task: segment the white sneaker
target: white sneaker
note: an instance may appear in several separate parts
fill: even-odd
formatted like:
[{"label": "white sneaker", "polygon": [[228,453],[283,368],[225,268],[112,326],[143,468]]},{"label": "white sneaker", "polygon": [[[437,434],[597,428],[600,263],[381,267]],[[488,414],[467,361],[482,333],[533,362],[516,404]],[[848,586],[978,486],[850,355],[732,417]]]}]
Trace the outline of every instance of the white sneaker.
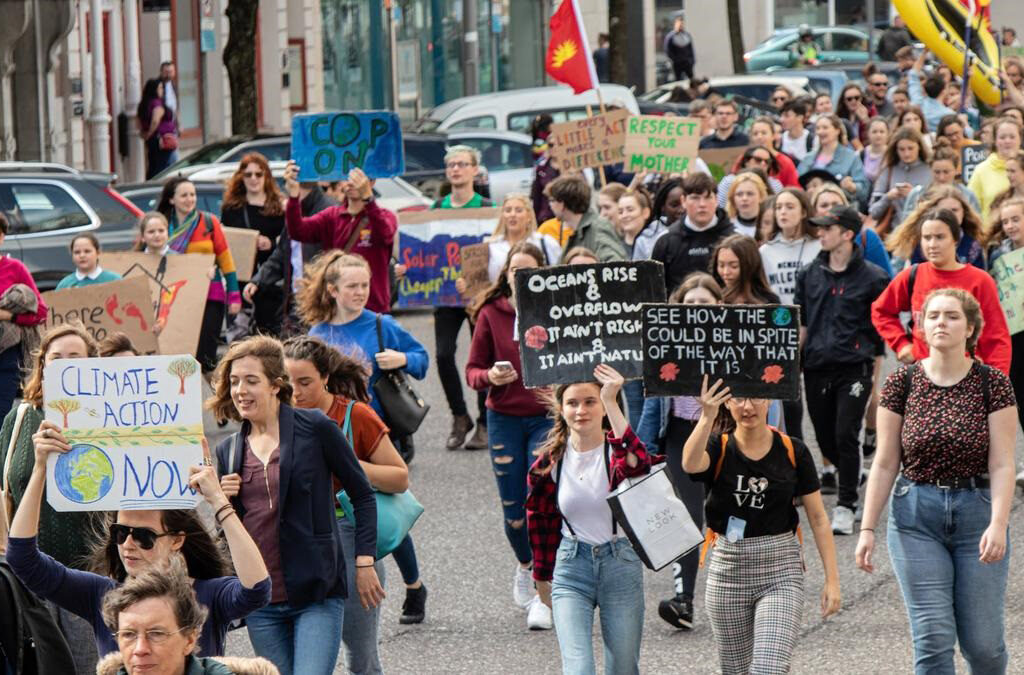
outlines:
[{"label": "white sneaker", "polygon": [[527,626],[529,630],[551,630],[553,626],[552,612],[550,608],[542,602],[539,596],[534,596],[529,605],[529,609],[527,617]]},{"label": "white sneaker", "polygon": [[513,590],[513,597],[515,604],[521,608],[528,608],[532,600],[535,596],[535,588],[532,573],[532,569],[527,568],[525,569],[517,564]]},{"label": "white sneaker", "polygon": [[1022,471],[1016,475],[1016,483],[1018,487],[1024,488],[1024,471]]},{"label": "white sneaker", "polygon": [[855,516],[854,511],[844,506],[836,506],[833,511],[832,518],[832,530],[834,534],[849,535],[853,534]]}]

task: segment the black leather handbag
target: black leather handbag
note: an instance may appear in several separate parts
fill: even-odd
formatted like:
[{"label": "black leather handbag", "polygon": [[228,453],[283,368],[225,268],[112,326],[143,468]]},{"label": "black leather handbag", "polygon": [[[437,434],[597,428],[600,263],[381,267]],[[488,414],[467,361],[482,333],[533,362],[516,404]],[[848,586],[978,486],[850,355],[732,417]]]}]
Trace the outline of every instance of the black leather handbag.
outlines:
[{"label": "black leather handbag", "polygon": [[[407,374],[401,369],[381,370],[380,376],[373,385],[373,390],[385,417],[384,421],[397,436],[412,436],[421,425],[430,407],[425,401],[410,385]],[[381,322],[381,314],[376,316],[376,327],[379,351],[383,351],[385,348],[382,337]]]}]

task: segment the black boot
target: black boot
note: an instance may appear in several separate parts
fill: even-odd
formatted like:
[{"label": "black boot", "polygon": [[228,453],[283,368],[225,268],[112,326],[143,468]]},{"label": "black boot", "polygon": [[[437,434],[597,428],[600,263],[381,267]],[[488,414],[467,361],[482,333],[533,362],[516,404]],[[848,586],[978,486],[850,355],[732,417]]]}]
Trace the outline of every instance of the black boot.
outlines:
[{"label": "black boot", "polygon": [[425,606],[427,595],[427,588],[422,582],[419,588],[406,588],[406,598],[403,605],[399,623],[405,625],[422,623],[425,618]]}]

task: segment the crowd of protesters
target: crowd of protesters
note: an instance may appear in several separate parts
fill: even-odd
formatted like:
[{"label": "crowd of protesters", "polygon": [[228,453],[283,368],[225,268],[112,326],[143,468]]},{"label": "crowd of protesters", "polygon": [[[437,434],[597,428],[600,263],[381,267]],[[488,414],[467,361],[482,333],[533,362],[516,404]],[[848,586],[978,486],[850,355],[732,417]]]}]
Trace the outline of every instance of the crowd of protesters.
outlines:
[{"label": "crowd of protesters", "polygon": [[[873,571],[875,532],[888,499],[887,546],[909,614],[916,672],[950,672],[956,642],[975,672],[1006,672],[1008,656],[1003,638],[1008,516],[1015,484],[1014,438],[1024,418],[1016,402],[1024,386],[1024,333],[1010,334],[992,269],[1000,258],[1024,246],[1024,104],[1018,79],[1024,64],[1010,56],[1003,65],[1007,102],[991,112],[960,104],[961,85],[947,68],[932,67],[894,34],[883,43],[904,70],[898,83],[868,64],[864,84],[848,83],[835,101],[778,91],[759,116],[740,122],[740,105],[712,94],[690,105],[708,123],[701,150],[737,149],[734,162],[717,181],[703,161],[682,175],[627,174],[617,167],[560,175],[549,155],[550,114],[530,125],[538,152],[534,188],[493,203],[475,191],[480,155],[470,146],[450,146],[444,159],[448,190],[435,209],[497,207],[497,227],[487,239],[489,287],[462,307],[438,307],[433,312],[436,363],[450,416],[446,450],[488,450],[510,558],[512,603],[525,611],[527,628],[556,631],[564,673],[594,673],[593,622],[599,608],[607,673],[638,673],[643,627],[643,564],[613,519],[606,498],[622,482],[665,460],[678,497],[707,536],[705,546],[674,563],[675,593],[659,603],[658,616],[679,630],[693,630],[695,581],[708,555],[705,613],[724,673],[787,672],[799,631],[805,598],[800,510],[807,517],[826,576],[819,607],[825,618],[839,610],[841,595],[834,536],[858,535],[856,564]],[[377,201],[373,182],[358,168],[337,184],[300,183],[291,162],[281,190],[264,156],[247,154],[227,183],[220,215],[202,211],[187,177],[168,180],[156,210],[140,218],[137,249],[151,255],[213,253],[196,357],[213,392],[206,404],[218,421],[240,425],[193,470],[190,481],[216,516],[208,523],[191,511],[56,512],[44,499],[47,458],[71,449],[60,428],[43,419],[43,372],[54,359],[138,354],[124,335],[99,346],[84,328],[66,324],[39,335],[47,307],[24,265],[1,257],[0,462],[10,509],[1,524],[8,565],[47,608],[77,672],[135,672],[132,667],[174,662],[174,672],[332,673],[340,650],[350,673],[379,673],[378,630],[384,568],[377,556],[375,492],[402,493],[409,488],[414,434],[394,431],[375,387],[391,370],[424,379],[432,356],[390,311],[398,219]],[[516,336],[515,272],[557,265],[644,260],[662,263],[669,303],[799,306],[803,394],[795,401],[742,398],[706,377],[700,395],[657,398],[607,365],[597,365],[590,382],[563,382],[550,389],[527,389]],[[407,587],[400,622],[415,625],[427,619],[427,591],[411,534],[390,552]],[[102,268],[99,241],[86,233],[68,243],[74,270],[58,288],[100,284],[120,277]],[[221,224],[257,230],[256,268],[243,288]],[[222,661],[226,632],[242,618],[260,663]],[[693,75],[692,39],[680,20],[666,39],[677,75]],[[991,154],[964,177],[960,149],[981,144]],[[735,485],[749,483],[765,493],[758,502],[734,499]],[[455,364],[461,326],[471,331],[465,370]],[[879,370],[888,348],[901,365],[883,381]],[[821,452],[819,465],[807,445],[812,436]],[[822,495],[836,495],[830,515]]]}]

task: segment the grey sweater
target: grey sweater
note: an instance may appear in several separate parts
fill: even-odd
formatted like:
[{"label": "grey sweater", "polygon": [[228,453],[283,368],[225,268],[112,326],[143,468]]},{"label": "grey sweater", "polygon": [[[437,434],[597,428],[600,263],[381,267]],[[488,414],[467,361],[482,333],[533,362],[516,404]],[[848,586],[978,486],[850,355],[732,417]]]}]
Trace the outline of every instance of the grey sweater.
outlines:
[{"label": "grey sweater", "polygon": [[905,199],[891,200],[886,194],[890,189],[901,183],[908,183],[912,186],[927,185],[932,179],[930,167],[924,162],[919,160],[911,165],[899,163],[892,167],[883,169],[876,179],[869,203],[869,215],[877,221],[882,218],[891,205],[895,207],[895,212],[891,221],[891,226],[895,227],[902,222],[905,215]]}]

